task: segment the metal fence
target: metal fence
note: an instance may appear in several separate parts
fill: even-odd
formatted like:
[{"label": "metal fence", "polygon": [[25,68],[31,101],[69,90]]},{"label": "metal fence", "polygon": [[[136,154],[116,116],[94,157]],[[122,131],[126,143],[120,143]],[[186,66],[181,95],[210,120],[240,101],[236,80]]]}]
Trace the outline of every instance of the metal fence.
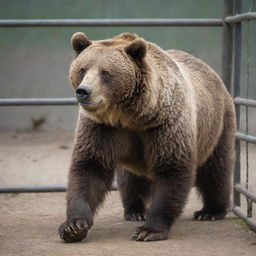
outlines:
[{"label": "metal fence", "polygon": [[[256,201],[256,195],[249,191],[247,187],[240,186],[241,174],[240,151],[240,141],[256,144],[256,137],[243,133],[239,132],[240,118],[240,104],[249,107],[256,107],[256,100],[248,99],[240,97],[240,87],[242,39],[242,21],[256,20],[256,12],[250,12],[241,14],[241,0],[224,0],[224,11],[223,18],[187,19],[57,19],[51,19],[43,20],[37,19],[15,20],[0,20],[0,27],[77,27],[114,27],[137,26],[137,27],[160,26],[216,26],[223,27],[222,67],[222,78],[229,91],[233,88],[233,93],[235,106],[238,132],[236,134],[236,161],[234,177],[234,204],[233,211],[247,223],[252,230],[256,231],[256,221],[252,219],[252,206]],[[77,104],[75,98],[10,98],[5,99],[0,99],[0,106],[6,107],[9,106],[34,106],[57,105],[73,105]],[[0,193],[46,192],[61,192],[67,189],[64,187],[49,186],[41,187],[33,187],[0,187]],[[245,196],[247,200],[247,214],[241,209],[241,195]],[[248,176],[248,168],[246,171]]]}]

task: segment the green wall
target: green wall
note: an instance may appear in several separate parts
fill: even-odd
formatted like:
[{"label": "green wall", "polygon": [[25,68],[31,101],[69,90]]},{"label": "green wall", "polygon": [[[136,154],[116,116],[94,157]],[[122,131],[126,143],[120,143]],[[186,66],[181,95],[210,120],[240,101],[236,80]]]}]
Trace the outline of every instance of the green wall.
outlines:
[{"label": "green wall", "polygon": [[[83,31],[92,39],[100,39],[109,38],[123,32],[132,32],[137,33],[146,39],[156,43],[165,49],[181,49],[201,58],[213,67],[219,74],[221,70],[222,36],[222,27],[155,27],[139,28],[129,27],[111,28],[113,27],[97,28],[82,27],[68,28],[61,28],[0,28],[0,97],[67,97],[74,96],[67,79],[69,66],[73,53],[70,47],[70,38],[74,32]],[[209,0],[132,0],[128,1],[108,0],[78,0],[74,1],[68,0],[46,0],[42,1],[36,0],[0,0],[0,19],[78,19],[83,18],[87,19],[106,18],[220,18],[223,14],[223,0]],[[33,119],[45,118],[46,122],[41,128],[46,130],[67,129],[73,129],[75,124],[77,107],[65,106],[61,107],[18,107],[0,108],[0,116],[2,121],[0,125],[0,130],[22,130],[31,128]]]}]

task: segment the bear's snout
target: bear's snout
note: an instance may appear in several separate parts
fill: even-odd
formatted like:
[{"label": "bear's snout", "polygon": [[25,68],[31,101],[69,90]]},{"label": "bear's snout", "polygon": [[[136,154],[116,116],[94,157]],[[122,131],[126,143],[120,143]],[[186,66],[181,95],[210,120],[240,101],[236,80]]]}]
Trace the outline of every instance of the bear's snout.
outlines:
[{"label": "bear's snout", "polygon": [[88,99],[91,93],[91,89],[86,86],[82,85],[80,85],[76,90],[76,96],[78,101],[81,102],[82,102]]}]

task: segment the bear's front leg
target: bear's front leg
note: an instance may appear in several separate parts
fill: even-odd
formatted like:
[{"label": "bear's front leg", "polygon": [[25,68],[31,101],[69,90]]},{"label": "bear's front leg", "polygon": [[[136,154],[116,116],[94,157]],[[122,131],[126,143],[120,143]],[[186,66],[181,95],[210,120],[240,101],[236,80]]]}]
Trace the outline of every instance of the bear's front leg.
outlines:
[{"label": "bear's front leg", "polygon": [[149,241],[164,240],[168,238],[169,230],[171,226],[177,217],[181,214],[187,198],[190,189],[192,184],[193,171],[190,166],[179,166],[177,164],[173,165],[169,165],[161,166],[160,171],[156,171],[157,175],[153,184],[153,192],[151,201],[151,205],[147,212],[146,217],[146,221],[144,225],[138,228],[137,232],[132,235],[132,239],[139,241]]},{"label": "bear's front leg", "polygon": [[[101,125],[95,123],[81,115],[80,115],[77,132],[76,133],[76,141],[72,157],[72,161],[69,173],[67,196],[67,219],[59,228],[59,234],[62,240],[66,242],[75,242],[80,241],[86,237],[88,231],[93,224],[93,217],[100,204],[102,204],[106,194],[111,189],[114,173],[114,166],[113,164],[110,144],[107,138],[111,138],[111,131],[107,128]],[[106,152],[110,153],[106,156]]]},{"label": "bear's front leg", "polygon": [[103,201],[107,191],[111,190],[111,186],[114,172],[105,168],[98,162],[94,160],[86,160],[82,161],[81,158],[79,161],[75,160],[72,164],[70,171],[67,195],[67,219],[59,228],[59,234],[61,239],[65,242],[75,242],[80,241],[86,237],[88,231],[93,224],[93,216],[98,207]]}]

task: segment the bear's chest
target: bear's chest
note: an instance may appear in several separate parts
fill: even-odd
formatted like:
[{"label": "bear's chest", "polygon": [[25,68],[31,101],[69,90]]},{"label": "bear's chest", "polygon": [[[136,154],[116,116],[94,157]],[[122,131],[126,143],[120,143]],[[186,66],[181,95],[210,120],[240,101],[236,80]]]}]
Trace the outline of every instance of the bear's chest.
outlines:
[{"label": "bear's chest", "polygon": [[148,166],[145,153],[147,145],[146,144],[142,135],[137,133],[131,132],[123,132],[121,136],[120,135],[119,150],[119,161],[118,166],[127,170],[135,174],[145,176],[149,178],[152,178]]}]

